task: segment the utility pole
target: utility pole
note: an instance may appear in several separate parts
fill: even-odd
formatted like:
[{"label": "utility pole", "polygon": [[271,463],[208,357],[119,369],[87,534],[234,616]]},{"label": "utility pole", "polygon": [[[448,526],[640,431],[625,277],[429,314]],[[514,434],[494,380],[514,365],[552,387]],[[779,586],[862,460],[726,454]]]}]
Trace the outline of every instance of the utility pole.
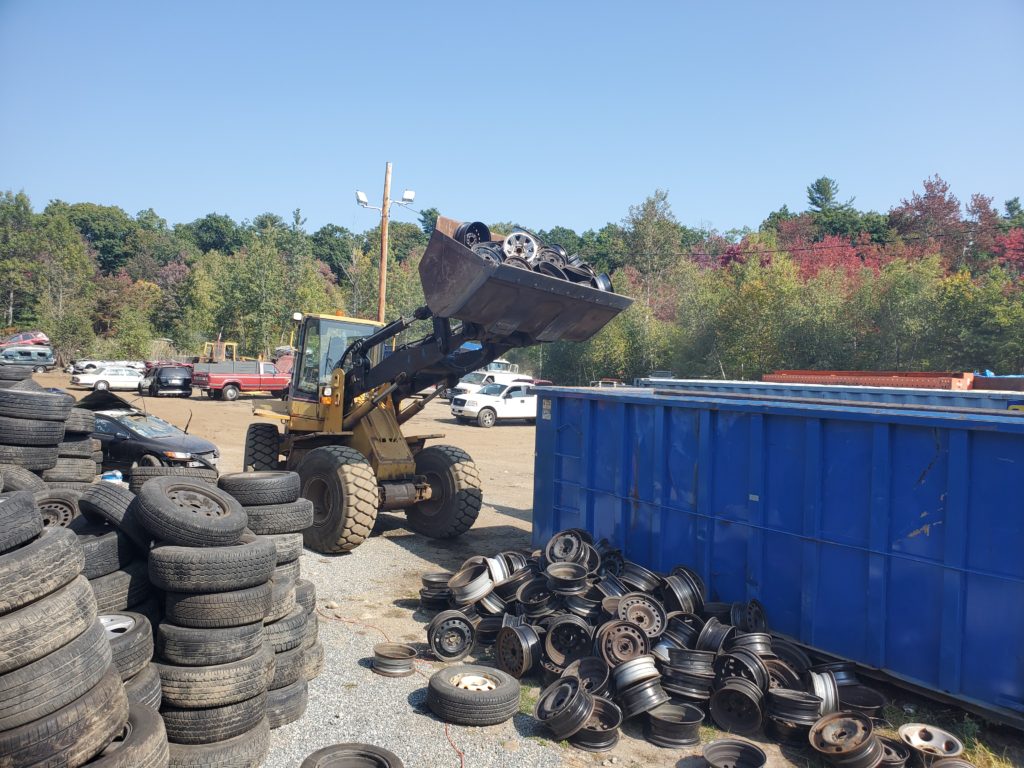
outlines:
[{"label": "utility pole", "polygon": [[387,162],[386,167],[381,215],[381,251],[379,276],[378,322],[385,323],[386,311],[386,293],[388,246],[388,231],[392,166],[391,162]]}]

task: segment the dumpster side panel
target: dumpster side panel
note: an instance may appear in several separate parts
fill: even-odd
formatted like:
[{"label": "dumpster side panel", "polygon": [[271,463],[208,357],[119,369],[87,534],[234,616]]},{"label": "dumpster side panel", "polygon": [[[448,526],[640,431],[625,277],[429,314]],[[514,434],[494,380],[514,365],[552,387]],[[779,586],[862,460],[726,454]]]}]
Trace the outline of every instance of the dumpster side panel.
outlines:
[{"label": "dumpster side panel", "polygon": [[540,547],[555,531],[579,525],[621,547],[628,558],[663,572],[680,563],[696,568],[708,584],[710,600],[729,601],[756,598],[765,604],[773,630],[922,687],[950,695],[1015,722],[1024,723],[1024,541],[1024,424],[1019,417],[874,408],[656,395],[645,390],[604,391],[562,389],[540,390],[533,543]]}]

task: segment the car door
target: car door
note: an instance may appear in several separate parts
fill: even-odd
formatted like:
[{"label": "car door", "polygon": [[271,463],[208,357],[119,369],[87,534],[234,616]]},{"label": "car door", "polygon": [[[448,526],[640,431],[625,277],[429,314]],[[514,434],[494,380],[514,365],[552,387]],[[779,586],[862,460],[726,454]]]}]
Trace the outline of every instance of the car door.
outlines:
[{"label": "car door", "polygon": [[526,392],[527,387],[520,385],[514,385],[507,390],[505,394],[505,405],[502,415],[507,418],[512,418],[516,419],[533,417],[533,413],[528,411]]},{"label": "car door", "polygon": [[125,469],[131,466],[129,431],[108,417],[97,414],[95,430],[91,436],[100,440],[103,452],[103,469]]}]

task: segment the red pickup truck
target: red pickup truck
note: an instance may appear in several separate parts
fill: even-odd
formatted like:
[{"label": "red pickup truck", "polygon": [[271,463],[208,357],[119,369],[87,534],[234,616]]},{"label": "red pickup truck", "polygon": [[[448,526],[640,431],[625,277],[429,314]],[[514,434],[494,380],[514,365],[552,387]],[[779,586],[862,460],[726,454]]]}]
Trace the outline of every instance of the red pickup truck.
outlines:
[{"label": "red pickup truck", "polygon": [[280,372],[273,363],[252,361],[230,361],[222,363],[195,364],[193,376],[193,386],[202,389],[209,397],[231,401],[236,400],[241,392],[267,391],[278,397],[285,397],[291,380],[291,372]]}]

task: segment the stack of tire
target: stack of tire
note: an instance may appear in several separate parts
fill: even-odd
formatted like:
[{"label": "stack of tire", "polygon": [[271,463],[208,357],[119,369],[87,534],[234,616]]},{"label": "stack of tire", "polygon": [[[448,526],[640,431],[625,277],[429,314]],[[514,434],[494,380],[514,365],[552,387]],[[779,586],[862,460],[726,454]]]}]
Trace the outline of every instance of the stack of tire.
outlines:
[{"label": "stack of tire", "polygon": [[265,620],[266,637],[275,654],[275,672],[267,693],[267,719],[272,729],[294,722],[304,714],[308,700],[308,679],[319,674],[323,665],[323,649],[318,640],[318,625],[315,610],[315,589],[312,583],[300,579],[300,558],[303,547],[302,531],[313,522],[313,503],[300,497],[300,478],[295,472],[275,471],[225,473],[218,481],[219,488],[232,496],[245,510],[250,531],[273,542],[275,554],[272,603]]},{"label": "stack of tire", "polygon": [[267,685],[275,675],[275,660],[263,622],[271,606],[276,552],[273,542],[246,530],[247,514],[232,497],[205,481],[172,476],[151,478],[142,487],[129,512],[156,543],[149,552],[149,578],[154,587],[165,591],[165,616],[156,629],[156,668],[161,679],[162,697],[161,709],[170,741],[170,766],[252,766],[261,764],[268,746]]},{"label": "stack of tire", "polygon": [[139,466],[131,469],[128,478],[129,490],[137,494],[141,488],[147,481],[157,477],[175,477],[202,481],[212,484],[217,484],[218,470],[201,467],[167,466]]},{"label": "stack of tire", "polygon": [[102,449],[100,441],[92,438],[91,434],[95,429],[95,416],[93,412],[82,408],[71,408],[65,423],[64,438],[58,446],[58,457],[55,466],[44,471],[41,476],[51,489],[62,489],[81,492],[91,484],[102,470]]},{"label": "stack of tire", "polygon": [[85,555],[74,533],[59,526],[45,528],[31,492],[23,491],[0,494],[0,761],[6,766],[89,766],[107,768],[168,765],[168,745],[162,719],[150,708],[129,702],[104,629],[88,582],[82,575]]}]

